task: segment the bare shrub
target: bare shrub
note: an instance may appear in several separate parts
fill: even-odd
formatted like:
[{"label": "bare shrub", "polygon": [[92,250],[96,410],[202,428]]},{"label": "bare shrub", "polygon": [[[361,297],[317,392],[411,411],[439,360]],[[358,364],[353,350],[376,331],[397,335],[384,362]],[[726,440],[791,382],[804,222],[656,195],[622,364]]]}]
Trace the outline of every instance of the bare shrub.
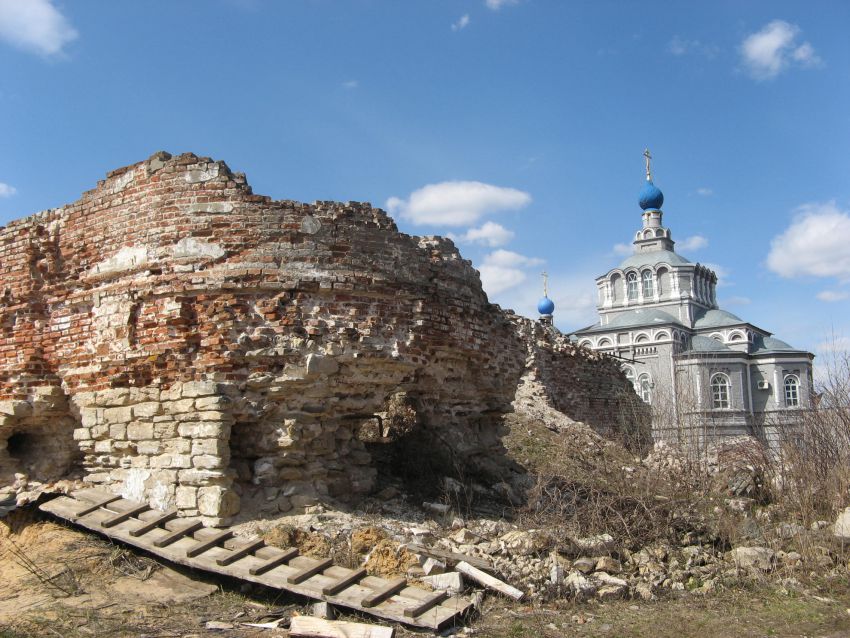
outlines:
[{"label": "bare shrub", "polygon": [[806,526],[823,519],[832,520],[838,511],[850,503],[850,354],[842,353],[829,357],[819,370],[821,376],[816,381],[815,408],[795,412],[792,419],[768,424],[780,432],[779,449],[775,464],[777,501],[791,514],[795,516]]}]

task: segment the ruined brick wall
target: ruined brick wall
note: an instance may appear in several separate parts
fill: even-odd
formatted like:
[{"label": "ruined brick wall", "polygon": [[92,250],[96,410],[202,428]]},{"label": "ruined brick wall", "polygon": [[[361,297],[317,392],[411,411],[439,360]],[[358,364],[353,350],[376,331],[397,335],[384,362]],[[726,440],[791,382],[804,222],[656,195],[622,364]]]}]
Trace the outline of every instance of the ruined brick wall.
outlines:
[{"label": "ruined brick wall", "polygon": [[[224,163],[187,154],[175,158],[160,152],[144,162],[115,171],[75,203],[8,224],[0,234],[0,475],[22,470],[43,479],[55,478],[80,463],[89,482],[113,485],[127,495],[219,523],[238,511],[241,485],[275,488],[272,496],[288,506],[306,506],[323,497],[368,492],[376,476],[363,440],[392,438],[394,428],[433,428],[459,454],[498,445],[488,434],[488,424],[508,410],[529,357],[519,321],[488,303],[476,272],[447,239],[403,235],[385,213],[366,204],[321,202],[310,205],[253,195],[243,175],[232,173]],[[553,352],[545,366],[570,368],[583,359]]]},{"label": "ruined brick wall", "polygon": [[616,434],[635,437],[636,441],[649,440],[648,426],[650,417],[647,405],[642,402],[635,393],[631,383],[622,371],[619,362],[615,359],[579,346],[557,330],[539,323],[521,327],[530,355],[530,370],[539,386],[543,388],[547,402],[555,409],[570,416],[573,420],[587,423],[601,434],[612,436]]}]

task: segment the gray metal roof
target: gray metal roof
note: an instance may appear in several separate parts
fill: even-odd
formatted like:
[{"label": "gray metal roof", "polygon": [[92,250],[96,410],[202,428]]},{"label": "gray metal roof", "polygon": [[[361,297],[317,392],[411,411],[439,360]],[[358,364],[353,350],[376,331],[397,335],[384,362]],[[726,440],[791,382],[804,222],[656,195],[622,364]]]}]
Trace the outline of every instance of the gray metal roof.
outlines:
[{"label": "gray metal roof", "polygon": [[695,317],[694,324],[694,329],[699,329],[712,328],[743,324],[748,323],[731,313],[718,309],[709,309],[711,310],[702,311]]},{"label": "gray metal roof", "polygon": [[576,331],[576,333],[595,332],[601,332],[636,326],[647,326],[669,324],[683,325],[678,319],[668,313],[658,309],[650,308],[636,308],[618,315],[607,324],[603,325],[599,324],[595,324],[586,328]]},{"label": "gray metal roof", "polygon": [[804,352],[775,337],[767,337],[759,335],[755,338],[754,345],[752,352],[754,353],[773,352]]},{"label": "gray metal roof", "polygon": [[712,338],[699,335],[696,335],[691,338],[691,346],[688,352],[730,352],[734,350],[717,340]]},{"label": "gray metal roof", "polygon": [[636,253],[630,256],[620,263],[619,268],[624,270],[631,267],[650,266],[661,263],[666,263],[672,265],[690,264],[691,262],[674,252],[666,250],[657,250],[640,253]]}]

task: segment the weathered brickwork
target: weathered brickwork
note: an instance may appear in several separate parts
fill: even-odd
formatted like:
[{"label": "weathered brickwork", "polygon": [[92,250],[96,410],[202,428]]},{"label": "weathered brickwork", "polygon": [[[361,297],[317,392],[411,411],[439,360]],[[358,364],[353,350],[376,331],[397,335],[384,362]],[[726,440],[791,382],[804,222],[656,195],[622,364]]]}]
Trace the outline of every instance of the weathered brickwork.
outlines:
[{"label": "weathered brickwork", "polygon": [[441,443],[480,454],[487,424],[508,410],[526,366],[537,361],[560,410],[582,421],[602,423],[609,417],[575,394],[590,378],[594,396],[627,386],[615,368],[592,355],[554,342],[538,344],[531,359],[527,342],[535,326],[488,303],[477,273],[448,239],[402,235],[386,213],[367,204],[320,202],[311,205],[254,195],[242,174],[232,173],[224,163],[188,154],[175,157],[160,152],[144,162],[115,171],[75,203],[10,223],[0,234],[0,481],[17,471],[53,479],[79,464],[89,482],[111,485],[124,494],[218,523],[238,512],[240,485],[268,486],[285,506],[304,507],[326,497],[369,492],[377,473],[362,441],[392,438],[394,428],[439,428]]},{"label": "weathered brickwork", "polygon": [[573,420],[587,423],[601,434],[625,437],[627,443],[639,444],[648,441],[650,436],[649,425],[650,416],[648,406],[638,399],[630,384],[612,381],[612,379],[625,379],[618,361],[613,358],[577,345],[565,335],[545,323],[520,323],[520,329],[529,350],[529,360],[523,384],[531,386],[538,400],[567,415]]}]

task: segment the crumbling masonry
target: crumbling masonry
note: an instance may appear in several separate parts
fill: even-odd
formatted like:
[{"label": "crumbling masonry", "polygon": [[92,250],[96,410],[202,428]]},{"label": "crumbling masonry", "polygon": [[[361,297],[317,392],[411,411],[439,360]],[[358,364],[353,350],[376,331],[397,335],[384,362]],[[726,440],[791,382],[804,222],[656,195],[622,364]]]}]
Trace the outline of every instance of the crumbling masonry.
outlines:
[{"label": "crumbling masonry", "polygon": [[539,397],[571,417],[601,427],[613,425],[635,394],[612,361],[569,345],[551,328],[518,317],[489,303],[474,269],[446,238],[405,236],[384,212],[367,204],[320,202],[311,205],[254,195],[242,174],[232,173],[224,163],[188,154],[175,157],[159,152],[146,161],[114,171],[77,202],[14,222],[0,232],[0,484],[9,483],[16,472],[44,482],[80,470],[86,480],[162,508],[175,506],[185,515],[201,515],[209,525],[221,523],[239,511],[241,487],[247,484],[280,488],[274,493],[285,507],[306,507],[324,498],[364,494],[373,488],[376,474],[364,441],[390,441],[414,429],[433,430],[437,441],[462,457],[485,458],[499,449],[497,420],[510,409],[521,379],[535,378]]}]

